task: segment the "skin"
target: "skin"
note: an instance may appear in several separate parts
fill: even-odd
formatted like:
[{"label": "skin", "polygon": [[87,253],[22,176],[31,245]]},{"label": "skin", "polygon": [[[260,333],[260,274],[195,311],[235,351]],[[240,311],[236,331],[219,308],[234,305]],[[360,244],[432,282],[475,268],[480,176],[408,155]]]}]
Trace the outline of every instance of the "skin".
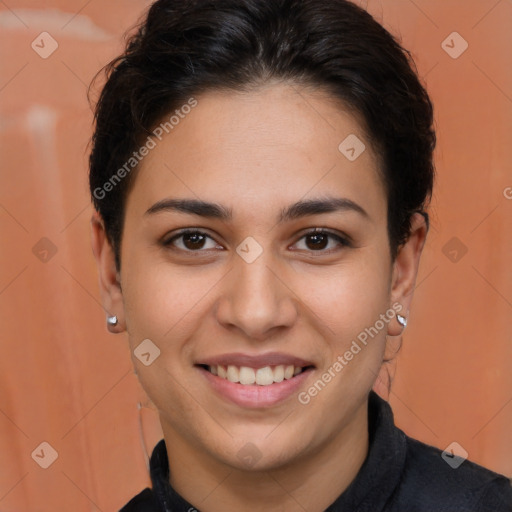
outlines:
[{"label": "skin", "polygon": [[[257,409],[242,408],[216,394],[194,365],[199,359],[232,352],[255,354],[282,352],[313,362],[315,367],[299,391],[307,390],[349,347],[354,339],[396,303],[403,305],[402,313],[407,317],[427,230],[422,215],[414,215],[409,238],[392,263],[387,232],[387,198],[378,170],[379,163],[358,119],[326,93],[283,83],[273,83],[246,93],[209,92],[197,97],[198,105],[143,160],[127,200],[121,254],[121,272],[117,271],[101,218],[96,213],[92,219],[92,246],[99,270],[100,289],[105,310],[117,316],[120,324],[108,329],[116,333],[127,331],[135,369],[147,394],[158,409],[170,462],[170,482],[180,495],[204,512],[233,511],[323,511],[346,489],[359,470],[368,452],[367,401],[386,354],[387,336],[399,336],[403,329],[394,317],[306,406],[298,402],[296,393],[276,406]],[[144,214],[153,204],[168,197],[200,199],[220,203],[234,212],[231,222],[172,211]],[[300,199],[344,197],[358,204],[367,212],[367,217],[353,210],[319,213],[281,223],[276,222],[280,211]],[[198,255],[180,238],[170,247],[162,244],[181,228],[197,228],[209,235]],[[366,144],[366,149],[353,163],[340,153],[337,145],[352,132]],[[147,337],[160,348],[161,354],[149,367],[142,364],[132,352]],[[264,251],[253,263],[247,263],[235,250],[248,235],[254,238]],[[334,238],[324,238],[320,248],[305,234],[317,227],[351,238],[350,245],[342,245]],[[251,465],[237,455],[250,441],[261,458]]]}]

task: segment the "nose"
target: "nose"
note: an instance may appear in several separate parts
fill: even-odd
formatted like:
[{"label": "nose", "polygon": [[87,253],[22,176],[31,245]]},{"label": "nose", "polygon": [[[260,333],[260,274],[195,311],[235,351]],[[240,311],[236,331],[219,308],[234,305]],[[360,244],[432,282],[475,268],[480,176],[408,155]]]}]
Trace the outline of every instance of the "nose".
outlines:
[{"label": "nose", "polygon": [[234,267],[227,275],[224,281],[222,292],[217,304],[216,313],[218,322],[228,329],[241,331],[246,338],[261,341],[284,329],[293,325],[297,319],[298,302],[290,286],[286,281],[286,273],[272,258],[269,251],[264,251],[254,262],[248,263],[240,257],[235,256]]}]

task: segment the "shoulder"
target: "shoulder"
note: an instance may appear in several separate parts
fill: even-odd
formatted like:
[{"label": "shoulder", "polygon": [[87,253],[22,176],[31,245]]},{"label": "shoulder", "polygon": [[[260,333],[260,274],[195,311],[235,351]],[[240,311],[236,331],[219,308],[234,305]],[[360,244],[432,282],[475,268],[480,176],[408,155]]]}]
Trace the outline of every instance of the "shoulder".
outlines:
[{"label": "shoulder", "polygon": [[151,488],[146,488],[141,492],[129,501],[119,512],[160,512],[161,510],[156,500],[153,492]]},{"label": "shoulder", "polygon": [[439,512],[512,512],[512,488],[511,481],[505,476],[492,471],[467,459],[463,461],[459,458],[452,459],[453,463],[449,464],[442,456],[442,450],[406,436],[407,447],[405,464],[400,483],[400,509],[408,510],[412,512],[416,510],[435,510]]}]

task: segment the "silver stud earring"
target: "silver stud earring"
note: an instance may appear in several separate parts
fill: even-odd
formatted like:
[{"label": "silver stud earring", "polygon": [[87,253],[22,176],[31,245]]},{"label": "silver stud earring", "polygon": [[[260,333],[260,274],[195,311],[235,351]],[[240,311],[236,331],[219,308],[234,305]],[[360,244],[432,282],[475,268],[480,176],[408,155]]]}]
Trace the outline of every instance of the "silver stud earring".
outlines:
[{"label": "silver stud earring", "polygon": [[397,314],[397,320],[400,324],[401,325],[405,328],[407,325],[407,318],[399,314]]},{"label": "silver stud earring", "polygon": [[119,323],[118,322],[117,316],[113,315],[115,316],[107,316],[107,324],[110,326],[115,326]]}]

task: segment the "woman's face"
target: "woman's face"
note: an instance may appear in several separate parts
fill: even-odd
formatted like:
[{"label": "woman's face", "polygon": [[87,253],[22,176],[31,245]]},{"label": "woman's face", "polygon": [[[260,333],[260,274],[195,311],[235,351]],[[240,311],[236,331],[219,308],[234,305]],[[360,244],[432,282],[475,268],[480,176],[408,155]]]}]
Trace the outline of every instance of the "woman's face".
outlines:
[{"label": "woman's face", "polygon": [[[122,304],[110,303],[110,313],[117,314],[128,333],[134,364],[141,383],[159,411],[167,442],[178,443],[205,458],[240,468],[276,468],[314,452],[363,422],[367,396],[381,368],[387,334],[397,329],[394,314],[401,297],[397,267],[391,263],[387,227],[387,202],[375,155],[357,120],[326,95],[285,84],[273,84],[249,93],[210,92],[197,97],[197,105],[144,157],[127,200],[121,255]],[[187,208],[172,207],[171,201],[189,201]],[[200,234],[178,235],[182,229],[197,230]],[[216,205],[198,208],[194,200]]]}]

